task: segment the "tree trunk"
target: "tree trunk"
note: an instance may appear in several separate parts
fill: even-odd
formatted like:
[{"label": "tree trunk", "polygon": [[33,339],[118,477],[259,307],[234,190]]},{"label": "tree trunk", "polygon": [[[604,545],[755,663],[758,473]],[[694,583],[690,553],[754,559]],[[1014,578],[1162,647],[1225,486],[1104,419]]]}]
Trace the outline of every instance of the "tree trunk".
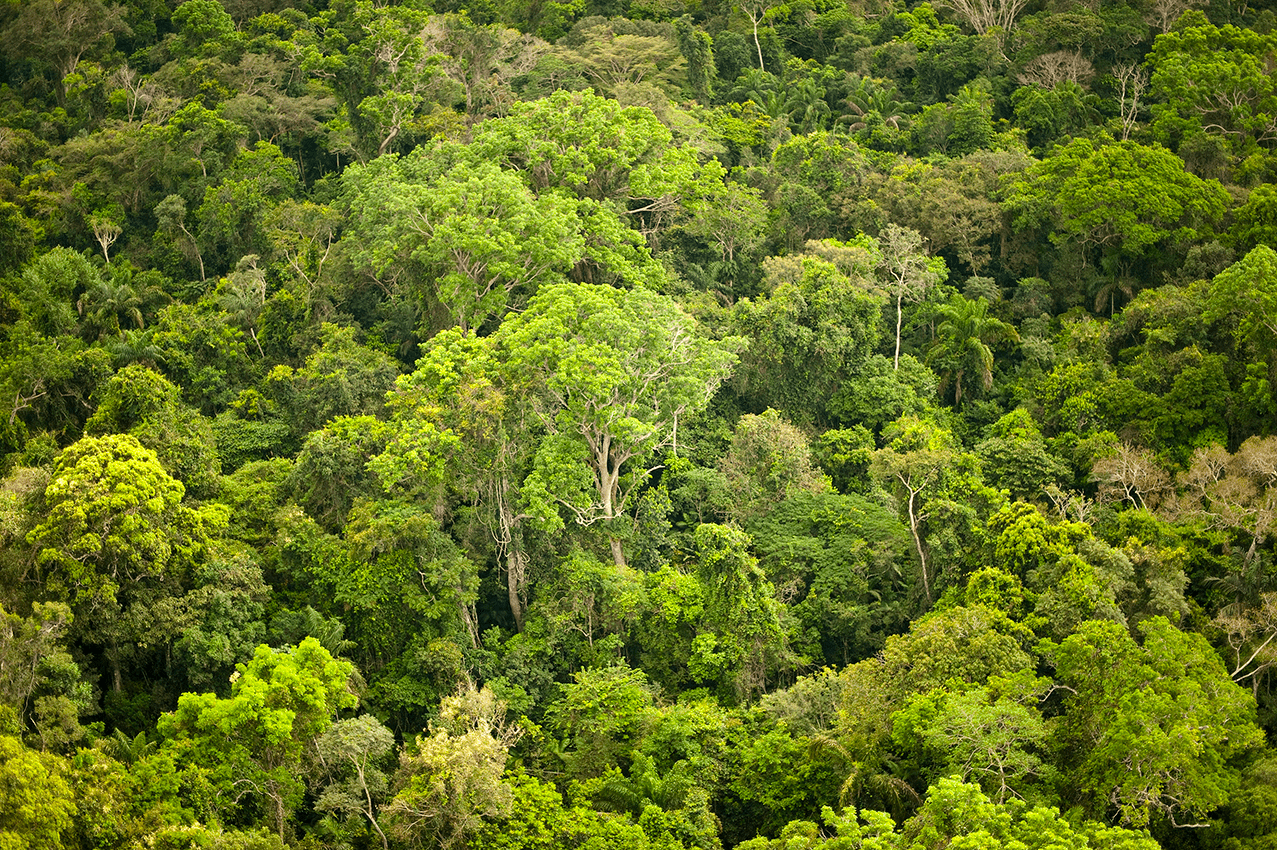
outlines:
[{"label": "tree trunk", "polygon": [[521,535],[518,528],[518,520],[514,515],[510,506],[508,482],[503,477],[497,481],[495,489],[498,527],[497,538],[499,557],[503,555],[506,564],[508,600],[517,631],[522,632],[524,623],[523,598],[526,591],[527,556],[523,550]]},{"label": "tree trunk", "polygon": [[118,644],[112,643],[111,647],[107,654],[107,659],[111,670],[113,691],[117,693],[122,692],[122,672],[119,657],[119,649]]},{"label": "tree trunk", "polygon": [[526,556],[511,543],[506,554],[508,600],[515,623],[516,631],[522,632],[524,622],[521,595],[522,586],[526,578]]},{"label": "tree trunk", "polygon": [[902,294],[898,294],[896,301],[896,310],[897,314],[895,347],[894,366],[894,370],[898,371],[901,341],[902,319]]},{"label": "tree trunk", "polygon": [[[616,522],[620,515],[618,510],[619,492],[619,481],[621,461],[614,459],[611,452],[611,436],[605,436],[595,453],[596,471],[602,514],[608,523]],[[610,547],[615,565],[619,568],[624,568],[626,563],[620,538],[613,534],[609,534]]]},{"label": "tree trunk", "polygon": [[908,509],[911,534],[915,543],[916,550],[920,560],[921,572],[924,588],[924,593],[928,604],[932,601],[927,562],[923,544],[920,537],[919,528],[920,523],[915,510],[916,491],[910,490]]},{"label": "tree trunk", "polygon": [[275,822],[276,830],[281,842],[285,842],[286,838],[285,831],[285,818],[284,796],[282,791],[275,780],[268,780],[266,789],[267,795],[270,799],[273,818]]}]

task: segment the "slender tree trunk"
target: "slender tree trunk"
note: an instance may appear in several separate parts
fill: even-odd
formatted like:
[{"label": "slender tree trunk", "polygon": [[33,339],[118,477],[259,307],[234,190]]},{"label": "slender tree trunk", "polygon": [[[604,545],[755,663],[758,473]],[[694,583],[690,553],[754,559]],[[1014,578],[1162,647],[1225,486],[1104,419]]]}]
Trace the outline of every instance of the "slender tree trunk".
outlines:
[{"label": "slender tree trunk", "polygon": [[898,371],[901,341],[902,321],[902,293],[898,293],[896,301],[896,309],[897,313],[895,345],[894,370]]},{"label": "slender tree trunk", "polygon": [[463,587],[459,584],[455,589],[458,599],[459,615],[462,621],[473,648],[477,648],[479,644],[479,627],[477,613],[473,602],[467,602],[461,599]]},{"label": "slender tree trunk", "polygon": [[503,475],[495,484],[496,506],[498,523],[497,538],[499,556],[504,556],[507,574],[507,596],[517,631],[522,632],[524,623],[523,598],[526,589],[526,579],[528,559],[523,547],[517,519],[514,515],[510,505],[509,495],[510,485]]},{"label": "slender tree trunk", "polygon": [[276,780],[267,780],[266,794],[270,799],[273,818],[276,826],[276,830],[281,842],[285,842],[285,820],[284,795]]},{"label": "slender tree trunk", "polygon": [[919,528],[920,522],[916,514],[915,505],[917,491],[910,489],[908,509],[910,528],[920,562],[925,597],[929,604],[932,600],[932,595],[930,585],[927,561],[924,548],[920,536]]},{"label": "slender tree trunk", "polygon": [[739,8],[744,12],[751,22],[753,29],[753,37],[757,52],[760,70],[765,70],[760,41],[758,37],[758,27],[764,16],[767,10],[766,4],[761,5],[758,9],[749,8],[746,3],[742,3]]},{"label": "slender tree trunk", "polygon": [[201,281],[207,280],[204,265],[202,258],[202,253],[199,248],[198,243],[195,238],[184,225],[179,225],[182,231],[190,241],[196,254],[201,276]]},{"label": "slender tree trunk", "polygon": [[122,671],[119,658],[119,645],[113,641],[107,655],[108,662],[111,669],[113,691],[117,693],[122,692]]},{"label": "slender tree trunk", "polygon": [[369,809],[365,813],[368,817],[372,826],[382,840],[384,850],[389,850],[389,845],[388,840],[378,823],[376,817],[373,815],[371,797],[367,797]]}]

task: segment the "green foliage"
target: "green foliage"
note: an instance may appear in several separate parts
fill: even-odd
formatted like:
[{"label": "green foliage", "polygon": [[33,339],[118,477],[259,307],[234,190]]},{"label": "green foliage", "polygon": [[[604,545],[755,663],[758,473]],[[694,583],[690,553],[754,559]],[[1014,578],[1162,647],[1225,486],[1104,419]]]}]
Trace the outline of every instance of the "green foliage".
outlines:
[{"label": "green foliage", "polygon": [[232,324],[224,314],[178,302],[161,310],[151,335],[151,341],[158,351],[164,370],[183,390],[184,398],[205,413],[211,414],[231,402],[251,374],[243,332]]},{"label": "green foliage", "polygon": [[488,320],[502,317],[510,303],[521,304],[544,283],[556,282],[586,257],[586,236],[581,232],[576,202],[558,192],[535,195],[516,174],[489,163],[459,164],[445,169],[421,157],[429,149],[421,148],[398,167],[374,163],[368,173],[352,168],[346,176],[354,194],[352,203],[364,212],[359,221],[357,259],[370,267],[375,274],[393,279],[407,267],[433,284],[432,296],[445,306],[453,322],[464,330],[478,329]]},{"label": "green foliage", "polygon": [[1067,482],[1067,468],[1064,462],[1050,453],[1041,431],[1028,412],[1021,408],[1005,415],[989,428],[989,436],[975,447],[980,456],[984,472],[992,485],[1006,489],[1012,498],[1024,500],[1040,499],[1050,485]]},{"label": "green foliage", "polygon": [[35,568],[53,597],[69,603],[75,613],[75,635],[103,648],[116,692],[122,688],[122,664],[136,649],[145,651],[162,639],[170,620],[163,603],[192,567],[204,559],[210,539],[227,520],[224,511],[212,506],[196,511],[181,504],[184,487],[165,472],[155,455],[127,434],[84,438],[60,454],[45,499],[48,516],[27,535],[36,553]]},{"label": "green foliage", "polygon": [[982,686],[993,677],[1009,677],[1031,666],[1027,649],[1034,640],[1031,632],[1001,611],[978,604],[938,610],[914,621],[908,634],[888,637],[882,660],[893,679],[888,683],[892,692],[901,695],[927,692],[944,686],[954,680]]},{"label": "green foliage", "polygon": [[348,662],[335,659],[312,637],[281,652],[261,645],[248,663],[237,665],[230,697],[224,699],[210,693],[182,695],[176,711],[160,717],[159,730],[166,740],[164,745],[186,763],[185,769],[199,771],[215,799],[208,804],[228,813],[245,800],[237,786],[246,785],[262,801],[273,830],[283,840],[290,815],[300,802],[303,788],[299,775],[303,754],[332,724],[337,711],[353,708],[359,700],[350,689],[353,666]]},{"label": "green foliage", "polygon": [[362,826],[376,832],[386,842],[377,818],[377,806],[385,798],[388,788],[388,778],[383,767],[394,747],[394,735],[371,715],[362,716],[336,722],[315,741],[315,749],[321,780],[317,783],[322,789],[316,802],[316,810],[344,817],[352,835],[358,835],[348,821],[360,817]]},{"label": "green foliage", "polygon": [[653,845],[644,830],[625,816],[598,812],[576,801],[571,804],[565,804],[562,794],[548,783],[520,772],[511,774],[508,781],[512,788],[512,799],[509,809],[493,819],[483,822],[470,846],[487,850],[551,850],[569,843],[588,848],[627,847],[645,850]]},{"label": "green foliage", "polygon": [[993,380],[993,359],[992,346],[1005,342],[1019,342],[1019,336],[1014,327],[988,314],[988,302],[982,298],[971,300],[956,294],[938,310],[941,320],[936,327],[937,340],[928,355],[928,361],[936,363],[942,378],[941,390],[945,390],[952,384],[955,408],[961,405],[964,393],[964,379],[968,394],[990,390]]},{"label": "green foliage", "polygon": [[1233,212],[1234,223],[1228,234],[1231,238],[1229,243],[1240,249],[1250,249],[1262,244],[1272,245],[1277,239],[1277,191],[1273,186],[1265,184],[1257,187],[1251,191],[1244,203]]},{"label": "green foliage", "polygon": [[1236,323],[1234,333],[1238,343],[1247,347],[1256,359],[1254,370],[1250,368],[1242,391],[1258,409],[1272,411],[1274,403],[1274,389],[1271,371],[1277,363],[1277,328],[1273,328],[1274,291],[1272,286],[1273,272],[1277,267],[1277,252],[1265,245],[1260,245],[1218,275],[1213,282],[1208,317],[1217,320],[1226,316]]},{"label": "green foliage", "polygon": [[1259,745],[1263,735],[1254,724],[1254,698],[1229,679],[1220,660],[1202,636],[1181,632],[1163,618],[1156,617],[1141,623],[1142,645],[1117,623],[1094,621],[1082,625],[1076,633],[1048,650],[1059,679],[1074,691],[1065,702],[1065,718],[1057,742],[1069,756],[1062,763],[1093,816],[1115,815],[1124,823],[1141,827],[1165,818],[1172,826],[1201,821],[1228,799],[1238,779],[1235,757]]},{"label": "green foliage", "polygon": [[834,752],[817,747],[808,737],[792,735],[782,726],[756,735],[740,755],[729,789],[740,799],[746,809],[757,805],[766,813],[764,817],[755,816],[759,822],[756,827],[760,833],[778,833],[786,823],[806,815],[814,817],[821,809],[836,803],[836,794],[843,765]]},{"label": "green foliage", "polygon": [[438,723],[431,726],[430,734],[419,736],[413,746],[403,752],[394,783],[397,792],[385,810],[389,834],[411,847],[436,846],[446,848],[462,845],[481,828],[484,818],[499,818],[509,812],[513,802],[513,790],[503,776],[508,750],[520,733],[504,721],[505,707],[487,687],[477,691],[469,682],[456,695],[443,699]]},{"label": "green foliage", "polygon": [[801,492],[821,493],[830,490],[829,480],[814,466],[810,448],[801,432],[783,419],[777,411],[768,408],[762,415],[745,414],[738,422],[730,448],[720,464],[728,484],[737,498],[730,512],[737,521],[767,512],[778,503]]},{"label": "green foliage", "polygon": [[[1150,848],[1148,833],[1091,822],[1144,824],[1166,844],[1238,849],[1269,844],[1271,760],[1257,742],[1273,719],[1275,314],[1273,13],[1262,4],[1104,3],[1088,8],[970,0],[888,8],[847,2],[330,0],[27,0],[0,4],[0,686],[1,846],[263,850],[297,847],[652,848]],[[375,716],[353,716],[356,687]]]},{"label": "green foliage", "polygon": [[788,589],[791,610],[803,632],[804,650],[831,663],[849,663],[879,650],[886,635],[898,630],[906,623],[909,607],[911,544],[906,529],[887,511],[860,496],[798,493],[780,504],[769,515],[749,524],[762,567],[774,585]]},{"label": "green foliage", "polygon": [[1040,754],[1047,740],[1047,725],[1035,706],[1048,686],[1025,673],[1009,679],[991,677],[987,686],[934,692],[913,696],[903,708],[892,716],[894,739],[926,761],[938,765],[942,775],[956,775],[964,782],[974,779],[998,804],[1035,794],[1032,783],[1047,773]]},{"label": "green foliage", "polygon": [[184,484],[192,495],[203,497],[215,494],[221,470],[213,433],[209,422],[179,400],[180,392],[177,387],[153,370],[134,364],[125,367],[107,383],[96,411],[85,424],[85,430],[89,435],[130,433],[143,445],[152,450],[168,472]]},{"label": "green foliage", "polygon": [[1129,141],[1097,145],[1087,139],[1075,139],[1026,171],[1022,180],[1011,182],[1007,205],[1017,228],[1035,227],[1049,231],[1052,242],[1058,245],[1073,243],[1087,249],[1094,247],[1111,256],[1128,259],[1141,257],[1153,247],[1191,238],[1221,219],[1226,206],[1226,193],[1216,181],[1205,181],[1186,171],[1182,162],[1164,148],[1145,146]]},{"label": "green foliage", "polygon": [[51,589],[86,607],[113,602],[122,582],[165,573],[174,557],[191,556],[201,540],[176,537],[187,526],[196,526],[194,513],[179,505],[185,489],[162,469],[153,453],[127,434],[101,437],[87,437],[61,454],[54,470],[55,477],[45,494],[48,517],[29,534],[29,541],[40,549],[38,563],[48,574]]},{"label": "green foliage", "polygon": [[557,729],[564,742],[564,760],[573,778],[598,777],[631,750],[642,735],[653,707],[652,694],[645,675],[624,665],[580,671],[574,675],[574,683],[563,686],[563,698],[555,703],[548,716],[553,729]]},{"label": "green foliage", "polygon": [[193,576],[195,586],[176,603],[181,611],[182,632],[173,649],[175,659],[180,662],[186,681],[195,690],[224,692],[237,664],[250,658],[265,636],[263,620],[270,590],[263,579],[260,567],[243,554],[231,559],[211,562]]},{"label": "green foliage", "polygon": [[1270,142],[1277,105],[1277,92],[1267,65],[1277,44],[1273,36],[1231,25],[1219,27],[1203,22],[1158,36],[1149,55],[1152,91],[1158,102],[1153,108],[1155,132],[1164,140],[1176,141],[1200,132],[1222,135],[1239,155],[1246,155],[1256,143]]},{"label": "green foliage", "polygon": [[0,848],[40,847],[61,850],[63,834],[70,832],[75,804],[70,788],[63,775],[64,763],[57,757],[28,750],[15,736],[0,736],[0,816]]},{"label": "green foliage", "polygon": [[704,524],[696,529],[697,575],[704,589],[704,615],[708,629],[696,638],[690,664],[693,678],[704,683],[731,686],[724,695],[745,699],[765,689],[769,674],[789,661],[782,637],[778,606],[771,583],[747,550],[749,539],[743,532],[728,526]]},{"label": "green foliage", "polygon": [[884,447],[875,451],[870,471],[875,483],[888,489],[897,501],[897,510],[908,525],[920,569],[923,594],[929,605],[939,584],[955,581],[966,565],[954,557],[954,549],[969,551],[979,538],[981,520],[1000,505],[1003,496],[982,484],[977,457],[961,450],[952,432],[933,422],[906,415],[890,425],[883,433]]},{"label": "green foliage", "polygon": [[[254,149],[241,151],[229,165],[220,183],[205,190],[202,204],[195,210],[196,232],[203,260],[217,267],[230,267],[240,262],[241,258],[251,254],[265,254],[268,246],[263,230],[265,218],[270,207],[296,195],[298,182],[294,163],[282,154],[278,146],[265,142],[258,142]],[[190,4],[205,0],[188,0]]]},{"label": "green foliage", "polygon": [[940,780],[929,790],[927,802],[916,816],[903,826],[900,845],[912,848],[955,847],[1018,847],[1047,849],[1058,847],[1100,847],[1124,850],[1151,850],[1159,845],[1146,833],[1130,829],[1114,828],[1092,820],[1076,824],[1052,807],[1028,807],[1015,801],[1001,805],[993,802],[981,792],[978,786],[961,782],[955,777]]},{"label": "green foliage", "polygon": [[372,498],[378,495],[377,479],[366,467],[372,457],[384,448],[389,438],[387,427],[372,416],[340,416],[331,420],[321,429],[312,432],[305,442],[289,475],[289,484],[297,502],[328,531],[335,532],[342,526],[355,502],[361,498]]},{"label": "green foliage", "polygon": [[[524,496],[533,514],[546,524],[558,522],[556,503],[567,508],[583,524],[620,517],[636,487],[646,479],[646,471],[632,467],[674,442],[678,419],[702,411],[736,360],[741,343],[734,338],[718,342],[702,337],[691,320],[672,300],[643,289],[626,291],[591,284],[562,284],[543,288],[524,312],[505,321],[497,336],[506,356],[504,365],[532,395],[534,408],[550,436],[539,448],[533,474],[524,484]],[[619,546],[613,545],[613,556],[621,563]]]},{"label": "green foliage", "polygon": [[854,246],[861,272],[852,277],[834,263],[811,254],[768,260],[764,267],[768,282],[768,294],[756,300],[744,299],[733,310],[731,323],[734,330],[751,341],[733,385],[738,393],[789,415],[803,426],[828,422],[827,403],[835,391],[875,349],[880,337],[880,300],[873,295],[865,273],[872,256],[860,246]]}]

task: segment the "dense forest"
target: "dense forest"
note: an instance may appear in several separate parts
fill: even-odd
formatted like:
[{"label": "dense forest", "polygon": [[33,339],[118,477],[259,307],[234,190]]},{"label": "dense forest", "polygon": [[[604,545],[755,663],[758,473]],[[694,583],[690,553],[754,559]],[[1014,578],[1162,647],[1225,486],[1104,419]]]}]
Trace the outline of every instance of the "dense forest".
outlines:
[{"label": "dense forest", "polygon": [[923,848],[1259,850],[1277,844],[1277,4],[1261,0],[338,0],[0,0],[0,848],[594,850]]}]

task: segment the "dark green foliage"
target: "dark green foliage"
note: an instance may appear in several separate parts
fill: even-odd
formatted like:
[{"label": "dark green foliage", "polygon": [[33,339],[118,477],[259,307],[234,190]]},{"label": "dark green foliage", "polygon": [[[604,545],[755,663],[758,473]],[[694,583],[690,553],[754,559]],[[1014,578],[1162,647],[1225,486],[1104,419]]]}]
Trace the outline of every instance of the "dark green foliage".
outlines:
[{"label": "dark green foliage", "polygon": [[765,572],[776,587],[785,587],[804,638],[820,649],[813,663],[847,664],[868,656],[880,648],[884,638],[902,628],[907,621],[912,555],[908,532],[891,513],[861,497],[803,493],[792,496],[749,526]]}]

